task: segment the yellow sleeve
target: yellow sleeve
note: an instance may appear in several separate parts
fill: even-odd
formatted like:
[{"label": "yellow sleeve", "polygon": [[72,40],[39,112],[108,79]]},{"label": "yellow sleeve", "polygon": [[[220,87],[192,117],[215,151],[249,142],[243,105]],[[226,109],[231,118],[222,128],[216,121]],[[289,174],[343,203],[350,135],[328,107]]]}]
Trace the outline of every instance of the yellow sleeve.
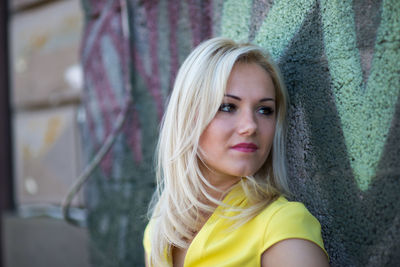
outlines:
[{"label": "yellow sleeve", "polygon": [[147,256],[148,257],[149,257],[151,250],[150,233],[150,222],[149,222],[146,227],[144,233],[143,244],[145,252]]},{"label": "yellow sleeve", "polygon": [[294,238],[307,240],[316,244],[325,251],[321,234],[321,227],[318,221],[307,209],[302,203],[296,202],[287,202],[280,207],[272,216],[266,230],[264,238],[264,244],[262,251],[266,250],[273,245],[282,240]]}]

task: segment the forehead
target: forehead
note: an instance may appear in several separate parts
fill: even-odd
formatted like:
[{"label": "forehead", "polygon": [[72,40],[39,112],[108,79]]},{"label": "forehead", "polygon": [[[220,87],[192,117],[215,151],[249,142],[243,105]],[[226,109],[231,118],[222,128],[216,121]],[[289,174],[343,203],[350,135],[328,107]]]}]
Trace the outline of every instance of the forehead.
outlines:
[{"label": "forehead", "polygon": [[233,68],[228,79],[226,91],[227,94],[233,94],[242,97],[249,96],[271,97],[275,97],[275,89],[270,74],[262,67],[256,63],[236,63]]}]

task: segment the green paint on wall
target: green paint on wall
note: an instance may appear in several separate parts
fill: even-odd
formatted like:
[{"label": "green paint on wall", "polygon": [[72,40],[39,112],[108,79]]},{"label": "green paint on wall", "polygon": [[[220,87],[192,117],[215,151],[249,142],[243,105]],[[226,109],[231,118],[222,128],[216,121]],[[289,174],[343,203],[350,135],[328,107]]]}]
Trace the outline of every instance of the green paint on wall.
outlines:
[{"label": "green paint on wall", "polygon": [[233,40],[240,41],[247,41],[249,34],[249,27],[250,19],[252,4],[252,0],[245,0],[241,1],[235,0],[229,0],[224,2],[223,9],[222,19],[221,24],[221,36],[232,38]]},{"label": "green paint on wall", "polygon": [[[366,84],[363,83],[360,57],[356,42],[356,34],[352,1],[348,0],[341,1],[321,0],[320,5],[326,54],[332,80],[332,88],[341,122],[349,159],[353,170],[354,176],[361,190],[365,191],[376,174],[376,170],[385,144],[393,115],[400,88],[399,74],[395,71],[400,69],[399,51],[400,7],[400,1],[394,0],[384,1],[382,7],[382,20],[378,31],[370,75]],[[279,60],[288,45],[299,30],[308,14],[315,8],[315,0],[302,0],[290,1],[276,0],[255,37],[255,42],[269,51],[275,60]],[[249,33],[249,25],[251,10],[251,1],[237,1],[231,0],[224,3],[221,28],[222,35],[238,40],[247,40]]]},{"label": "green paint on wall", "polygon": [[273,5],[261,26],[254,40],[257,44],[265,48],[271,55],[274,60],[279,60],[284,51],[301,26],[308,13],[312,11],[315,1],[313,0],[300,0],[292,1],[276,0]]},{"label": "green paint on wall", "polygon": [[356,46],[356,37],[352,1],[339,1],[321,0],[321,7],[325,48],[332,79],[332,86],[335,97],[337,109],[341,119],[342,128],[350,161],[355,177],[360,189],[364,191],[368,188],[371,181],[375,174],[390,127],[394,112],[394,108],[400,91],[398,75],[394,70],[400,69],[398,51],[399,10],[399,3],[395,0],[383,2],[382,19],[378,32],[370,76],[364,89],[359,52]]}]

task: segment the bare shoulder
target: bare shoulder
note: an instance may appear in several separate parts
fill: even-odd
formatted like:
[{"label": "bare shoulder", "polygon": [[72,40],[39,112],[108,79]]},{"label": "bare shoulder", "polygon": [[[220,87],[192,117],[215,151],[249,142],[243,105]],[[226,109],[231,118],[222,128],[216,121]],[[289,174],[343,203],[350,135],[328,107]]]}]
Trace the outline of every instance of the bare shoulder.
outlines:
[{"label": "bare shoulder", "polygon": [[275,244],[269,248],[262,254],[261,261],[261,266],[264,267],[268,266],[269,267],[279,266],[280,267],[290,267],[294,266],[299,267],[329,267],[328,259],[324,251],[317,245],[310,241],[302,239],[286,239]]}]

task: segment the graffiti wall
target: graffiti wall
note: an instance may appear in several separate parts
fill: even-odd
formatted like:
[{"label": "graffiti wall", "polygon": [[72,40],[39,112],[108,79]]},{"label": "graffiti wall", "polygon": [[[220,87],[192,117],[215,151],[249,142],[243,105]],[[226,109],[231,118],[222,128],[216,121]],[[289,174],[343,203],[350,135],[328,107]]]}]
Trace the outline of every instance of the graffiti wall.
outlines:
[{"label": "graffiti wall", "polygon": [[291,99],[288,144],[288,152],[290,176],[295,198],[301,200],[321,220],[325,242],[334,266],[397,266],[400,262],[399,224],[400,208],[399,135],[400,51],[399,24],[400,6],[399,1],[275,1],[272,5],[259,1],[225,1],[222,20],[222,34],[237,39],[250,40],[268,49],[281,66]]},{"label": "graffiti wall", "polygon": [[115,144],[96,170],[85,192],[89,214],[90,246],[93,266],[143,266],[142,233],[146,220],[146,208],[154,187],[153,156],[160,120],[179,65],[192,48],[206,38],[223,35],[238,40],[251,41],[267,49],[280,66],[290,95],[287,155],[293,199],[302,201],[321,222],[325,244],[333,266],[400,266],[400,97],[400,2],[396,0],[333,1],[323,0],[227,0],[173,0],[150,0],[108,1],[82,0],[82,6],[86,15],[86,23],[81,50],[81,57],[85,75],[85,98],[81,121],[81,129],[87,161],[92,157],[112,131],[117,117],[123,109],[127,98],[132,97],[134,103],[129,106],[127,121]]}]

